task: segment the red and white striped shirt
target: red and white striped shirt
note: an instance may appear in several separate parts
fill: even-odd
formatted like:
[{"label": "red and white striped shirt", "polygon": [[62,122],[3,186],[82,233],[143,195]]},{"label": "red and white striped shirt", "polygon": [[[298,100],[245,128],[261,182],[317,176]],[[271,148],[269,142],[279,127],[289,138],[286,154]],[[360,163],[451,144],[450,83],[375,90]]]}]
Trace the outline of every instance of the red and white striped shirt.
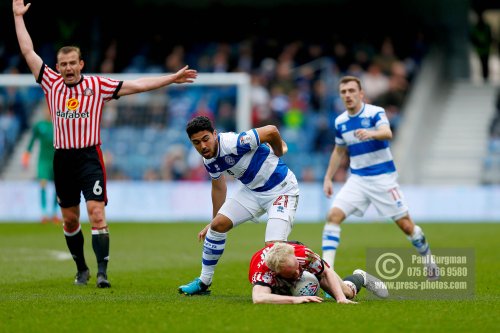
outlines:
[{"label": "red and white striped shirt", "polygon": [[[269,269],[265,261],[266,254],[267,254],[274,244],[271,244],[263,248],[254,254],[250,262],[249,273],[248,279],[252,285],[256,284],[268,286],[272,288],[276,288],[280,289],[287,283],[275,275],[277,274]],[[325,267],[326,263],[324,263],[320,256],[306,246],[301,244],[288,243],[293,246],[295,251],[295,255],[299,263],[300,269],[308,271],[313,274],[318,275],[322,273]]]},{"label": "red and white striped shirt", "polygon": [[123,82],[98,76],[82,76],[82,80],[74,86],[67,86],[64,81],[61,75],[46,65],[43,65],[40,78],[36,81],[42,86],[51,114],[54,131],[54,148],[60,149],[83,148],[101,144],[100,127],[104,102],[118,98],[117,94]]}]

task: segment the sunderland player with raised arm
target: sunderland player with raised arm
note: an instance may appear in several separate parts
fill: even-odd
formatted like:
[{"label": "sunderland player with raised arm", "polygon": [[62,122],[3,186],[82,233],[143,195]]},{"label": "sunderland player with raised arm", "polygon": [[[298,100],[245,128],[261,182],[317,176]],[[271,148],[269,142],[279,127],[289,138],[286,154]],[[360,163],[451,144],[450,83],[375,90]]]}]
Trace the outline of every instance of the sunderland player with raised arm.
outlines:
[{"label": "sunderland player with raised arm", "polygon": [[75,285],[86,285],[90,277],[90,272],[84,257],[84,239],[80,223],[80,197],[82,193],[86,201],[86,206],[92,230],[92,245],[97,261],[97,276],[96,285],[100,288],[107,288],[111,286],[107,276],[107,268],[109,257],[109,232],[105,217],[105,207],[108,201],[106,187],[105,169],[101,149],[100,125],[104,103],[122,96],[144,92],[163,87],[175,83],[192,83],[197,76],[197,71],[190,69],[186,66],[174,74],[120,81],[105,77],[84,75],[81,72],[84,66],[80,49],[75,46],[63,46],[57,53],[57,61],[55,69],[49,67],[34,50],[33,43],[25,25],[24,17],[31,4],[24,4],[24,0],[13,0],[13,13],[18,43],[29,68],[43,90],[51,114],[54,131],[54,181],[63,219],[63,228],[68,248],[77,266],[77,273],[74,281]]}]

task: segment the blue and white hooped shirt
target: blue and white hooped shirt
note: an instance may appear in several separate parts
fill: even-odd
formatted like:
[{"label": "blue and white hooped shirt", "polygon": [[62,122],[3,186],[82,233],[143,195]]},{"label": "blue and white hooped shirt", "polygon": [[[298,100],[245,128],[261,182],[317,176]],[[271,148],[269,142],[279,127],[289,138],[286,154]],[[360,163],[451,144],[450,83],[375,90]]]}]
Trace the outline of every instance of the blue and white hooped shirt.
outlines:
[{"label": "blue and white hooped shirt", "polygon": [[344,146],[348,148],[348,153],[350,157],[350,169],[352,174],[363,176],[373,176],[397,172],[390,149],[388,140],[377,140],[373,139],[362,141],[353,135],[357,129],[376,130],[380,125],[390,125],[384,109],[375,105],[363,104],[362,108],[357,114],[352,116],[346,111],[337,117],[335,121],[335,126],[336,134],[335,143],[340,146]]},{"label": "blue and white hooped shirt", "polygon": [[275,155],[271,148],[266,144],[261,144],[257,131],[253,129],[248,131],[240,133],[228,132],[218,134],[219,147],[218,154],[215,158],[209,159],[204,159],[205,168],[213,179],[218,179],[224,171],[237,179],[249,189],[256,192],[264,192],[272,189],[281,183],[291,171],[281,159]]}]

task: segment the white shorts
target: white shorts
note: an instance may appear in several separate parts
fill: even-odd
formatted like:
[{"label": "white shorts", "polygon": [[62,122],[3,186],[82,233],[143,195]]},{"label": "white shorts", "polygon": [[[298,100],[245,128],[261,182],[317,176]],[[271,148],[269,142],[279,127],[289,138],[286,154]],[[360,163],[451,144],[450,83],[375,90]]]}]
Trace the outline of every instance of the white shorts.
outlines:
[{"label": "white shorts", "polygon": [[234,227],[247,221],[259,222],[258,218],[266,213],[268,214],[268,218],[265,238],[265,242],[272,241],[286,241],[292,229],[298,202],[298,186],[296,180],[286,179],[286,186],[280,186],[282,192],[275,190],[264,192],[255,192],[242,185],[234,194],[231,198],[228,198],[218,212],[227,217],[232,221]]},{"label": "white shorts", "polygon": [[363,216],[370,204],[373,204],[380,216],[396,220],[404,216],[408,213],[408,208],[403,194],[397,182],[397,172],[375,176],[361,177],[355,174],[351,175],[333,201],[332,206],[341,209],[347,217],[352,214],[356,216]]}]

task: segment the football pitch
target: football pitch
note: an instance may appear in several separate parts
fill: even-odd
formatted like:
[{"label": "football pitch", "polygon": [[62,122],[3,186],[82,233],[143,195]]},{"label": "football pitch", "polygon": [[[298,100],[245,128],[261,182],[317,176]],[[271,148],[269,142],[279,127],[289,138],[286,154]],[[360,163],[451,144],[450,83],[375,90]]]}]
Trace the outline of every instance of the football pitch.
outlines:
[{"label": "football pitch", "polygon": [[[178,294],[177,287],[199,276],[202,244],[197,241],[197,234],[205,223],[116,223],[110,222],[111,252],[108,273],[112,289],[99,289],[95,287],[96,262],[91,245],[90,228],[88,222],[82,225],[85,237],[85,252],[92,276],[88,286],[78,287],[72,284],[76,268],[67,251],[61,227],[53,225],[0,223],[0,332],[289,332],[463,332],[496,332],[500,324],[499,243],[500,224],[484,223],[421,223],[432,248],[472,248],[475,258],[474,296],[454,299],[430,299],[380,300],[369,297],[365,289],[357,296],[357,305],[341,305],[329,300],[319,304],[281,305],[253,305],[251,299],[251,286],[247,278],[249,261],[253,253],[263,246],[265,224],[246,223],[229,232],[225,252],[217,268],[210,296],[185,296]],[[340,276],[350,275],[355,268],[366,268],[367,248],[410,248],[410,243],[395,225],[388,223],[359,224],[346,222],[343,226],[340,245],[336,259],[336,269]],[[297,223],[290,236],[290,240],[299,240],[321,254],[321,241],[322,223],[306,224]]]}]

